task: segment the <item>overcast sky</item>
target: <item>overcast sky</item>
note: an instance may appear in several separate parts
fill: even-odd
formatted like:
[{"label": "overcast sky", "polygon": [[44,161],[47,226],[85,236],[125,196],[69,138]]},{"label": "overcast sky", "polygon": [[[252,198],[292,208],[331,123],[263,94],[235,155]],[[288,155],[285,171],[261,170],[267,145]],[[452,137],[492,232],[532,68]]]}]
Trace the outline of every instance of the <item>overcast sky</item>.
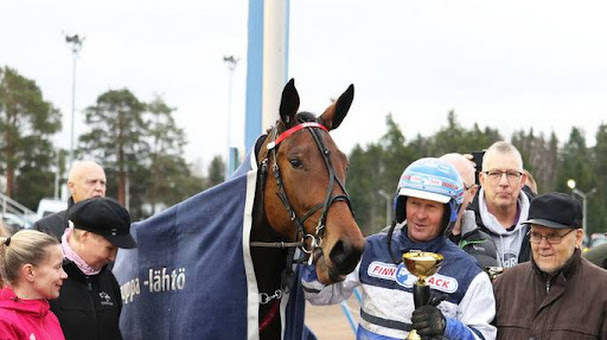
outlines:
[{"label": "overcast sky", "polygon": [[[514,130],[532,128],[547,135],[554,131],[563,142],[574,125],[585,130],[589,145],[593,145],[597,126],[607,120],[607,1],[349,1],[291,0],[289,77],[295,78],[304,110],[319,113],[352,82],[357,89],[349,115],[334,135],[342,150],[349,151],[357,143],[366,144],[377,140],[385,131],[385,115],[391,113],[410,141],[418,133],[429,136],[445,125],[446,112],[454,108],[460,124],[469,129],[474,123],[499,129],[507,139]],[[215,154],[226,154],[228,101],[230,74],[223,55],[234,55],[240,59],[233,76],[232,109],[236,139],[242,141],[245,97],[248,0],[199,1],[100,1],[4,1],[0,8],[0,65],[15,68],[23,75],[36,81],[45,98],[61,110],[64,116],[64,131],[56,136],[57,144],[69,148],[69,126],[71,111],[72,57],[63,35],[77,33],[86,37],[77,65],[76,114],[76,134],[84,130],[81,110],[95,103],[96,98],[107,90],[129,88],[141,101],[150,101],[157,93],[174,108],[178,124],[185,129],[190,143],[186,150],[186,159],[206,166]]]}]

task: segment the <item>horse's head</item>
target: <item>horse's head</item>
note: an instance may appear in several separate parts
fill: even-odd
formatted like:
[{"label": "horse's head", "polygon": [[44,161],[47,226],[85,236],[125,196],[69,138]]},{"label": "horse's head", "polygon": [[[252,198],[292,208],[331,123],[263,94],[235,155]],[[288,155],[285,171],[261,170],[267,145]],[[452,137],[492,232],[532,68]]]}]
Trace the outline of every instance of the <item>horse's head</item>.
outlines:
[{"label": "horse's head", "polygon": [[297,113],[300,101],[292,79],[284,88],[280,108],[280,119],[275,127],[270,130],[269,135],[259,154],[259,159],[266,159],[268,163],[268,178],[265,182],[263,198],[265,217],[272,228],[286,239],[304,242],[303,250],[309,253],[314,264],[320,281],[327,284],[342,281],[348,273],[354,270],[365,247],[365,240],[354,218],[350,204],[350,200],[344,185],[348,163],[347,156],[338,149],[328,132],[338,127],[348,112],[353,99],[354,89],[352,85],[318,118],[307,112]]}]

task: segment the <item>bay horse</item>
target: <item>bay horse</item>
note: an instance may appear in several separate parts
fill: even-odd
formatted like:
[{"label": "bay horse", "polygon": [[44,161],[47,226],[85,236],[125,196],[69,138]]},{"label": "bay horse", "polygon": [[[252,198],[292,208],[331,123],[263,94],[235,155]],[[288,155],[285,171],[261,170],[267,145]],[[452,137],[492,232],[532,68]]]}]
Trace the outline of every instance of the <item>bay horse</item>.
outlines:
[{"label": "bay horse", "polygon": [[353,102],[354,90],[353,84],[317,118],[309,112],[298,112],[300,99],[292,78],[284,88],[279,109],[280,117],[276,125],[269,130],[266,139],[259,139],[257,148],[258,176],[257,190],[253,212],[254,221],[251,233],[251,253],[259,290],[262,297],[259,309],[260,339],[280,339],[280,318],[276,317],[277,306],[283,289],[289,286],[290,267],[294,260],[294,248],[299,247],[308,263],[314,263],[319,281],[326,284],[343,281],[346,275],[354,270],[365,248],[365,240],[354,218],[349,196],[345,187],[345,180],[348,163],[347,156],[339,150],[328,132],[339,127]]},{"label": "bay horse", "polygon": [[132,223],[131,232],[139,247],[119,250],[113,271],[121,288],[123,306],[120,319],[120,327],[125,339],[298,339],[306,334],[303,317],[305,306],[296,263],[314,263],[319,281],[328,284],[341,281],[354,270],[364,249],[365,240],[354,218],[345,184],[347,158],[337,147],[328,132],[338,127],[346,115],[353,99],[354,89],[352,85],[318,118],[307,112],[298,112],[299,96],[292,80],[285,85],[279,109],[280,118],[265,136],[260,136],[254,148],[231,178],[143,221]]}]

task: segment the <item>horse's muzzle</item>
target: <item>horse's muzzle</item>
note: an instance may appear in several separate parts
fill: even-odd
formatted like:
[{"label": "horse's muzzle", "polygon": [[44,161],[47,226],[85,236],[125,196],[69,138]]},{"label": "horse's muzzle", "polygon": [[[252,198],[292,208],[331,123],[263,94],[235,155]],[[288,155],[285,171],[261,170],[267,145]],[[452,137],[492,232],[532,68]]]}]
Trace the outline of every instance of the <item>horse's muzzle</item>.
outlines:
[{"label": "horse's muzzle", "polygon": [[347,274],[351,273],[356,267],[364,250],[364,243],[359,246],[355,246],[348,241],[338,240],[330,250],[328,258],[324,256],[323,252],[316,252],[316,262],[317,272],[319,276],[319,280],[324,283],[327,284],[343,281]]},{"label": "horse's muzzle", "polygon": [[332,248],[330,252],[330,258],[333,265],[332,268],[337,274],[342,275],[346,275],[353,271],[358,263],[362,254],[364,250],[364,242],[362,247],[355,247],[351,242],[342,240],[338,240]]}]

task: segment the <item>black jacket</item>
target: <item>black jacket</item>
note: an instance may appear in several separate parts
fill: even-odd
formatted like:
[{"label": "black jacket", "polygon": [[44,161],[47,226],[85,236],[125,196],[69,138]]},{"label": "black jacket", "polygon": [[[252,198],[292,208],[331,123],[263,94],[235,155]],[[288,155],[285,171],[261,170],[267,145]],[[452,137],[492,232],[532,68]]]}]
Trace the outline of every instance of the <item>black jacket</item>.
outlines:
[{"label": "black jacket", "polygon": [[[46,216],[39,220],[34,223],[33,229],[49,234],[56,237],[61,241],[61,238],[67,225],[66,214],[67,216],[67,210],[63,210]],[[68,210],[74,203],[74,202],[71,196],[68,200]]]},{"label": "black jacket", "polygon": [[475,221],[475,213],[472,211],[465,211],[461,221],[461,234],[457,235],[450,234],[449,239],[455,243],[458,247],[474,257],[483,269],[490,267],[498,267],[499,263],[498,259],[497,248],[491,236],[480,230]]},{"label": "black jacket", "polygon": [[66,340],[121,340],[122,336],[119,328],[119,318],[122,306],[122,301],[119,286],[113,274],[105,266],[98,275],[85,276],[73,262],[65,260],[63,267],[69,278],[64,282],[58,299],[50,300],[51,309],[58,318],[64,333]]}]

